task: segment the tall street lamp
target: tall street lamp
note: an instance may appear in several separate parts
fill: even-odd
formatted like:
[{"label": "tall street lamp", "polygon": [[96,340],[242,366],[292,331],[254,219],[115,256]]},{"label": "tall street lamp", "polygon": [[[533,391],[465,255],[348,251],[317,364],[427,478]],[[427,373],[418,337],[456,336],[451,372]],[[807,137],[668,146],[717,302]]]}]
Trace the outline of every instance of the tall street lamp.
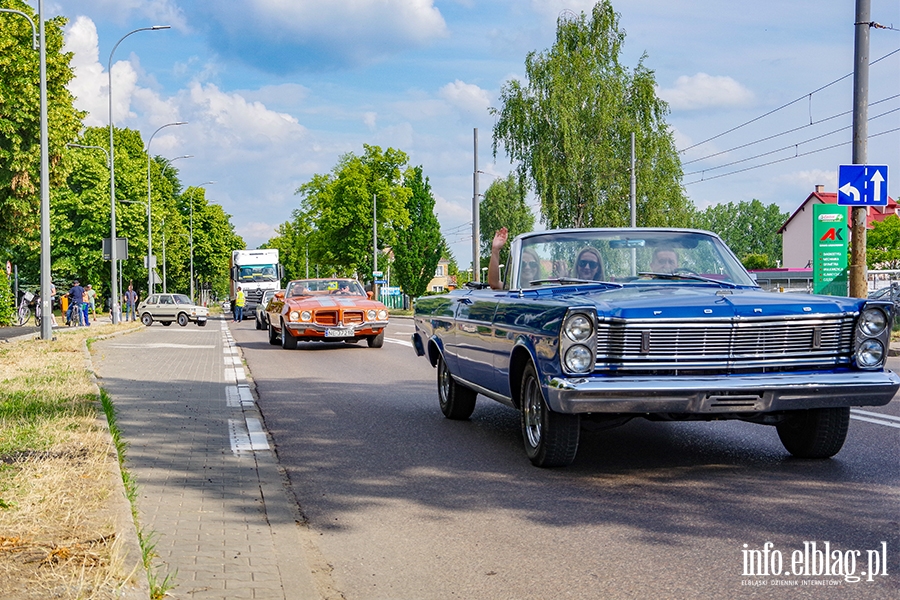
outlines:
[{"label": "tall street lamp", "polygon": [[109,146],[110,164],[111,225],[111,285],[111,314],[113,324],[119,324],[118,305],[118,292],[116,285],[118,278],[116,259],[116,232],[115,199],[114,150],[114,131],[113,110],[112,75],[111,71],[113,56],[119,44],[132,34],[142,31],[152,31],[170,29],[169,25],[158,25],[153,27],[138,28],[128,33],[117,41],[110,54],[108,64],[109,125],[109,132],[110,142]]},{"label": "tall street lamp", "polygon": [[[49,180],[47,94],[45,21],[43,17],[43,1],[37,0],[39,23],[37,29],[31,18],[24,12],[12,9],[0,9],[0,12],[7,12],[17,14],[26,18],[31,26],[33,35],[33,48],[39,50],[40,153],[40,173],[41,187],[40,220],[41,245],[40,260],[41,286],[41,306],[43,317],[41,324],[41,340],[52,340],[52,320],[49,316],[52,310],[52,298],[50,297],[51,281]],[[38,44],[38,32],[40,41]]]},{"label": "tall street lamp", "polygon": [[[163,287],[163,293],[167,293],[167,284],[166,261],[166,237],[165,218],[164,216],[162,226],[162,234],[163,238],[162,242],[163,262],[163,279],[162,283]],[[183,155],[181,156],[175,157],[167,161],[161,172],[161,177],[163,177],[166,171],[171,165],[171,163],[177,160],[189,158],[193,158],[193,155]]]},{"label": "tall street lamp", "polygon": [[207,185],[211,185],[215,183],[214,181],[208,181],[191,188],[190,203],[190,296],[192,303],[194,300],[194,253],[193,218],[193,213],[194,193],[196,189],[201,188]]},{"label": "tall street lamp", "polygon": [[150,147],[153,138],[158,132],[167,127],[187,124],[187,122],[180,121],[166,124],[160,127],[150,136],[147,146],[147,210],[148,236],[147,261],[148,275],[148,294],[154,293],[154,285],[153,276],[154,270],[152,262],[152,238],[151,185],[151,160]]}]

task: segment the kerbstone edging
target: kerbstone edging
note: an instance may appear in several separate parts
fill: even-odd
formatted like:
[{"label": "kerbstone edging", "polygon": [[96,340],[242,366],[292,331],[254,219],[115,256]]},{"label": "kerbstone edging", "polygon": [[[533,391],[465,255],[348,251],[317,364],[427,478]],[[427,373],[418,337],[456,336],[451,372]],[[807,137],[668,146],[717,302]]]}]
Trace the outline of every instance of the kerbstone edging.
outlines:
[{"label": "kerbstone edging", "polygon": [[[129,573],[125,585],[117,591],[118,597],[127,600],[148,600],[150,596],[149,578],[143,564],[141,549],[130,503],[126,494],[116,448],[105,412],[102,407],[101,394],[86,338],[82,349],[85,356],[85,368],[88,373],[95,394],[99,412],[97,422],[105,430],[109,447],[108,475],[112,482],[112,495],[111,499],[115,522],[116,537],[119,543],[124,570]],[[91,338],[92,341],[98,341],[138,331],[143,328],[135,328]]]}]

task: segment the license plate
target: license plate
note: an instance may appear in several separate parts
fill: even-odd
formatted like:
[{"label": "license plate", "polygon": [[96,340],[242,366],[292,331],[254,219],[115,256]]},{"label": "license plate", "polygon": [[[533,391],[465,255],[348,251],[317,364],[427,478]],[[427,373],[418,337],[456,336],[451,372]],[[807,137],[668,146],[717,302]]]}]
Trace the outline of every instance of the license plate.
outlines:
[{"label": "license plate", "polygon": [[325,330],[325,337],[354,337],[354,330],[350,329],[332,329],[330,328]]}]

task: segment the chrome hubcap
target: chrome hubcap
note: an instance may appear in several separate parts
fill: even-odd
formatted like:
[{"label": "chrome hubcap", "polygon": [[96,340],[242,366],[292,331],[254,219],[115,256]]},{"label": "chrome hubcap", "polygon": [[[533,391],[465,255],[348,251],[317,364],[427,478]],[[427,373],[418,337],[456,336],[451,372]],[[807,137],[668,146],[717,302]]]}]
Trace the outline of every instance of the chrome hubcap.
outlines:
[{"label": "chrome hubcap", "polygon": [[542,413],[542,406],[539,389],[536,381],[530,377],[526,385],[524,403],[523,408],[524,412],[525,432],[530,446],[536,448],[540,444],[542,432],[542,425],[541,421]]}]

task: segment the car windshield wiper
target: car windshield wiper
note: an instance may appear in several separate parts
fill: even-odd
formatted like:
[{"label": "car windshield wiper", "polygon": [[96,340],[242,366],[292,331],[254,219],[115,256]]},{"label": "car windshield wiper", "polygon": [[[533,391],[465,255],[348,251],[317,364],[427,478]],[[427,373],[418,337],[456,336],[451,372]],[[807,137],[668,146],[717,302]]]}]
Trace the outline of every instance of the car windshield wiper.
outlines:
[{"label": "car windshield wiper", "polygon": [[707,282],[734,288],[738,287],[736,283],[716,279],[692,273],[670,273],[648,272],[639,272],[638,276],[647,276],[665,279],[683,279]]},{"label": "car windshield wiper", "polygon": [[618,288],[625,287],[621,284],[607,281],[582,279],[565,277],[561,277],[559,278],[555,278],[535,280],[531,281],[529,285],[554,284],[568,285],[581,284],[602,284]]}]

